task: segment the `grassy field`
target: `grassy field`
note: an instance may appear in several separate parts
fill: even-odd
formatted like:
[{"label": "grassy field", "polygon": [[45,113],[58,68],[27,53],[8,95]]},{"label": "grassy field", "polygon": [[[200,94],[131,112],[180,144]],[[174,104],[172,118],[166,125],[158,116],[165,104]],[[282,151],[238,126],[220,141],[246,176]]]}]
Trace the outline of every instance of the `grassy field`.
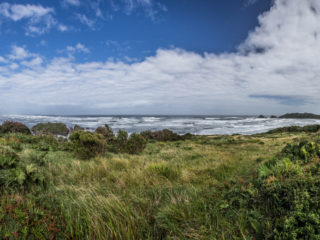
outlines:
[{"label": "grassy field", "polygon": [[[47,137],[18,134],[3,134],[0,138],[0,183],[1,190],[0,203],[0,236],[4,239],[190,239],[299,239],[304,230],[293,235],[282,235],[276,232],[286,228],[273,225],[274,220],[283,217],[272,214],[278,209],[264,209],[263,202],[272,199],[262,194],[277,194],[279,201],[285,198],[284,184],[293,179],[301,179],[310,173],[310,167],[318,164],[317,154],[305,165],[291,161],[294,166],[285,166],[285,172],[263,173],[265,163],[277,157],[281,163],[287,164],[279,155],[286,144],[297,144],[302,141],[317,143],[320,139],[318,133],[284,133],[271,134],[222,136],[195,136],[190,139],[168,142],[148,141],[146,147],[140,155],[118,154],[107,152],[89,160],[77,159],[69,143],[62,140],[58,142]],[[304,221],[318,221],[305,227],[314,232],[313,237],[303,239],[320,239],[319,228],[318,210],[313,220]],[[257,184],[274,187],[268,193],[261,192]],[[310,204],[318,204],[319,194],[315,193]],[[302,175],[291,174],[294,167],[300,168]],[[280,185],[282,190],[278,192],[271,192]],[[318,174],[313,174],[312,182],[317,180]],[[306,212],[301,205],[301,213]],[[278,170],[283,165],[276,165]],[[289,195],[293,190],[287,189]]]}]

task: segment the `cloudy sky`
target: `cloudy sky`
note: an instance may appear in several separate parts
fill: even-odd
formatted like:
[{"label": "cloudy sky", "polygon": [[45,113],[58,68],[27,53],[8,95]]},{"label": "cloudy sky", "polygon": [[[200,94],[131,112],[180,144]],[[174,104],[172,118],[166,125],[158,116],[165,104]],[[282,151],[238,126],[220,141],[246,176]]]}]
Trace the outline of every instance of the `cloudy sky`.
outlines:
[{"label": "cloudy sky", "polygon": [[205,114],[279,114],[287,112],[320,112],[320,0],[131,0],[71,0],[5,1],[1,0],[0,8],[0,114]]}]

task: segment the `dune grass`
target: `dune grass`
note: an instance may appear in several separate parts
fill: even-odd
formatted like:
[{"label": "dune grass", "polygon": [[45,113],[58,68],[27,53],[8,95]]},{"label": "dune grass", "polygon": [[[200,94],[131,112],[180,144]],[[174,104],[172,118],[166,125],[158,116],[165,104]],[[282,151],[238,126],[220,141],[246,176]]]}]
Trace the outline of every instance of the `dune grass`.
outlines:
[{"label": "dune grass", "polygon": [[[3,135],[0,141],[2,147],[15,148],[20,159],[19,166],[33,165],[45,180],[44,184],[19,184],[2,187],[0,214],[0,235],[5,239],[153,239],[256,239],[248,231],[249,211],[239,208],[235,211],[226,210],[229,204],[223,194],[234,185],[246,183],[257,177],[257,168],[280,152],[286,144],[307,140],[313,141],[318,138],[317,133],[300,133],[260,134],[255,136],[196,136],[185,141],[165,142],[149,141],[144,151],[138,155],[106,153],[101,156],[88,160],[79,159],[61,143],[54,147],[38,147],[44,142],[33,140],[39,137],[15,134]],[[29,181],[27,176],[25,182]]]}]

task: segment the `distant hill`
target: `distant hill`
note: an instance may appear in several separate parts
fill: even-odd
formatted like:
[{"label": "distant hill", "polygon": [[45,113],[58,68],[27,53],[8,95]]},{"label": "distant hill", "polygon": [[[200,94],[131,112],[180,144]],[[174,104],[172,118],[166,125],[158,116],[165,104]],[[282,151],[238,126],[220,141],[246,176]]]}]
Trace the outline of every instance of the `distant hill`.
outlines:
[{"label": "distant hill", "polygon": [[279,117],[280,118],[288,118],[292,119],[290,118],[303,119],[320,119],[320,115],[309,113],[288,113],[286,114],[285,114]]}]

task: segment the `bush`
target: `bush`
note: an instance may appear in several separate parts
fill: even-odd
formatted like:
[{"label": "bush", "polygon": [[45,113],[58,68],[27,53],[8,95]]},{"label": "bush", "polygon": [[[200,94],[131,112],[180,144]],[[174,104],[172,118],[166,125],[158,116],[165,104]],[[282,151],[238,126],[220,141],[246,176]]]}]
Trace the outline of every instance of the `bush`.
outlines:
[{"label": "bush", "polygon": [[69,132],[69,130],[65,124],[63,123],[40,123],[32,127],[32,131],[37,135],[56,135],[67,136]]},{"label": "bush", "polygon": [[8,148],[0,148],[0,169],[6,169],[10,168],[15,167],[18,162],[20,159],[18,155],[15,152]]},{"label": "bush", "polygon": [[71,134],[69,138],[72,142],[74,151],[77,156],[82,159],[89,159],[97,156],[102,153],[104,153],[106,148],[106,144],[104,140],[102,135],[93,133],[92,132],[76,131]]},{"label": "bush", "polygon": [[313,125],[308,125],[303,127],[297,126],[293,126],[278,128],[271,130],[267,132],[268,134],[279,133],[283,133],[290,132],[294,133],[301,132],[314,133],[319,131],[320,129],[320,125],[315,124]]},{"label": "bush", "polygon": [[0,126],[0,133],[18,133],[27,134],[31,134],[31,132],[29,128],[25,125],[21,123],[18,122],[6,121]]},{"label": "bush", "polygon": [[281,152],[281,157],[284,157],[288,158],[292,161],[301,160],[305,163],[309,163],[312,159],[319,158],[320,156],[320,151],[319,147],[316,143],[303,141],[298,144],[287,144],[283,149]]},{"label": "bush", "polygon": [[117,136],[111,144],[111,151],[117,153],[125,153],[127,152],[127,148],[128,134],[126,131],[120,130],[119,129]]},{"label": "bush", "polygon": [[25,161],[18,156],[15,152],[10,149],[6,148],[0,148],[0,187],[26,187],[34,185],[34,184],[39,185],[44,185],[45,180],[44,176],[40,173],[38,163],[34,163],[32,160],[28,159],[30,161]]},{"label": "bush", "polygon": [[134,133],[132,134],[131,134],[127,142],[127,152],[130,154],[138,154],[142,152],[145,149],[146,145],[146,140],[139,134]]},{"label": "bush", "polygon": [[94,131],[97,133],[103,135],[107,142],[109,143],[113,141],[115,136],[111,128],[110,128],[106,123],[104,127],[99,127]]},{"label": "bush", "polygon": [[310,142],[301,142],[296,145],[288,145],[274,158],[261,165],[258,169],[258,177],[251,182],[246,184],[235,184],[230,190],[225,193],[224,198],[228,205],[227,209],[231,212],[239,211],[245,209],[247,215],[246,219],[247,223],[246,229],[250,231],[254,238],[259,239],[320,239],[320,182],[319,147],[316,143]]},{"label": "bush", "polygon": [[80,131],[84,131],[84,128],[76,124],[73,128],[71,126],[70,131],[71,132]]},{"label": "bush", "polygon": [[171,131],[172,130],[165,129],[163,130],[153,132],[149,130],[141,132],[140,134],[147,140],[153,140],[165,142],[168,141],[173,141],[184,140],[192,138],[193,135],[189,133],[182,135],[182,136]]}]

